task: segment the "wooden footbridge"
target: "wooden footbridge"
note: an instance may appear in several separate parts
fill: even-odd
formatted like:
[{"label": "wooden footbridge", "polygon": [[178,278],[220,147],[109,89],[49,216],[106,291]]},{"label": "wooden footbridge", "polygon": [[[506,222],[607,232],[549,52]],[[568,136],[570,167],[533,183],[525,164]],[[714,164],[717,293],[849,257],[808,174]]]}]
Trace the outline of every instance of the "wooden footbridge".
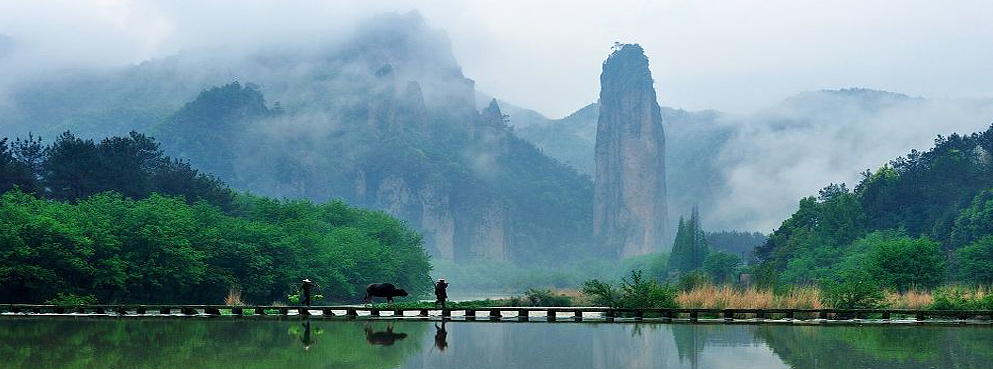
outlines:
[{"label": "wooden footbridge", "polygon": [[736,323],[818,323],[835,322],[864,323],[868,322],[955,323],[993,324],[993,311],[878,309],[630,309],[615,309],[603,307],[482,307],[470,309],[435,309],[346,306],[246,306],[210,305],[88,305],[74,306],[8,304],[0,306],[0,315],[7,316],[103,316],[126,317],[295,317],[393,319],[442,319],[507,321],[593,321],[597,322],[628,321],[691,322],[702,321]]}]

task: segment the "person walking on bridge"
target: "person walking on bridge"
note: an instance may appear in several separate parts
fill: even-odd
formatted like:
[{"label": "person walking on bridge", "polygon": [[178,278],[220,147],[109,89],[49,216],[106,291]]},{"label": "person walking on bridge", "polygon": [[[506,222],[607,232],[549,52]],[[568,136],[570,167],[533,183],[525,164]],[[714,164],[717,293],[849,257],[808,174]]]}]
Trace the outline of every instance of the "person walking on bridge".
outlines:
[{"label": "person walking on bridge", "polygon": [[442,309],[446,308],[445,307],[445,303],[447,298],[447,288],[449,285],[444,278],[440,278],[435,285],[435,294],[437,299],[435,303],[435,306],[441,305]]},{"label": "person walking on bridge", "polygon": [[300,288],[301,293],[301,297],[300,301],[301,305],[311,306],[312,301],[311,294],[312,288],[314,287],[314,283],[308,279],[303,279],[302,284]]}]

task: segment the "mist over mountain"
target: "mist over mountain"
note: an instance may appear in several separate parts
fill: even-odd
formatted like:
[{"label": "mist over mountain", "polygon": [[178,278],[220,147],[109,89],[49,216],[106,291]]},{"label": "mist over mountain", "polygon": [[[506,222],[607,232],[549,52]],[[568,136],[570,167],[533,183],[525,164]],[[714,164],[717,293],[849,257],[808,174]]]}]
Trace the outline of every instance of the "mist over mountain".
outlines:
[{"label": "mist over mountain", "polygon": [[[273,196],[322,200],[341,197],[358,205],[385,210],[408,221],[425,234],[431,253],[457,259],[460,246],[466,258],[491,257],[515,259],[532,252],[550,255],[588,249],[593,165],[598,104],[592,103],[561,119],[549,119],[533,110],[510,103],[514,96],[498,96],[496,105],[484,113],[492,98],[475,90],[474,82],[463,74],[444,31],[433,29],[416,13],[372,17],[349,31],[323,37],[318,44],[263,42],[256,49],[210,51],[199,49],[119,68],[57,70],[17,79],[0,93],[0,126],[6,136],[26,136],[29,131],[49,139],[68,129],[82,138],[103,138],[135,130],[155,135],[169,154],[190,159],[194,166],[218,175],[235,188]],[[693,111],[665,107],[665,84],[660,84],[663,123],[666,134],[666,163],[670,226],[697,204],[706,230],[771,230],[796,209],[798,200],[827,183],[854,182],[860,173],[910,149],[927,147],[935,135],[982,130],[993,118],[993,100],[930,99],[865,89],[826,90],[801,93],[751,115],[736,115],[713,110]],[[16,52],[12,39],[0,40],[0,55]],[[455,212],[431,213],[440,208]]]},{"label": "mist over mountain", "polygon": [[[803,92],[754,114],[736,115],[715,111],[689,111],[662,107],[662,113],[667,139],[667,177],[671,214],[688,214],[693,204],[699,204],[705,229],[738,229],[768,232],[797,208],[797,199],[816,191],[825,183],[856,182],[861,172],[911,149],[929,147],[934,136],[983,130],[993,119],[993,100],[929,99],[883,91],[856,88],[850,89]],[[533,142],[549,155],[573,166],[583,173],[592,173],[597,104],[593,103],[562,119],[551,119],[516,129],[520,136]]]},{"label": "mist over mountain", "polygon": [[477,111],[473,81],[462,74],[443,32],[430,28],[419,14],[413,12],[372,17],[352,34],[321,47],[301,49],[290,46],[235,55],[181,54],[118,70],[56,76],[20,86],[13,92],[15,106],[1,114],[0,124],[21,136],[31,131],[50,138],[56,131],[71,130],[80,137],[98,137],[135,130],[153,133],[168,154],[189,160],[196,167],[214,174],[235,188],[273,197],[305,198],[323,202],[337,197],[359,206],[382,210],[408,222],[424,235],[426,249],[437,258],[457,260],[477,259],[534,262],[587,255],[591,250],[587,235],[591,220],[592,185],[589,178],[545,155],[529,143],[516,137],[496,101]]}]

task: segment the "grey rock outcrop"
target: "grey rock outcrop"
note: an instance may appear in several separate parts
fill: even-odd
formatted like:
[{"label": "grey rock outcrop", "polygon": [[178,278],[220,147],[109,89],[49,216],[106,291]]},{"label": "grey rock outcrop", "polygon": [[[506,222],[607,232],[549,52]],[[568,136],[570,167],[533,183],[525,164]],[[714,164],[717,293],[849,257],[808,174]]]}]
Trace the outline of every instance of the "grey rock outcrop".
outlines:
[{"label": "grey rock outcrop", "polygon": [[665,142],[661,115],[647,58],[638,44],[617,45],[603,65],[601,80],[600,107],[595,148],[594,205],[594,237],[606,255],[624,258],[662,250],[667,237],[667,209],[664,160]]}]

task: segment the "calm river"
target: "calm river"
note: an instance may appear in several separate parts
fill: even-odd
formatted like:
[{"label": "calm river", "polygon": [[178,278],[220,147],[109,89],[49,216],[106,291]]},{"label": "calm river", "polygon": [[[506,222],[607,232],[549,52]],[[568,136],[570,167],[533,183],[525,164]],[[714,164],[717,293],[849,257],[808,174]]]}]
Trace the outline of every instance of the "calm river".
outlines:
[{"label": "calm river", "polygon": [[148,319],[0,317],[0,367],[5,368],[348,368],[605,368],[887,368],[993,368],[993,327],[810,326],[628,323],[452,322],[414,321],[361,321],[233,319],[186,318],[182,319]]}]

